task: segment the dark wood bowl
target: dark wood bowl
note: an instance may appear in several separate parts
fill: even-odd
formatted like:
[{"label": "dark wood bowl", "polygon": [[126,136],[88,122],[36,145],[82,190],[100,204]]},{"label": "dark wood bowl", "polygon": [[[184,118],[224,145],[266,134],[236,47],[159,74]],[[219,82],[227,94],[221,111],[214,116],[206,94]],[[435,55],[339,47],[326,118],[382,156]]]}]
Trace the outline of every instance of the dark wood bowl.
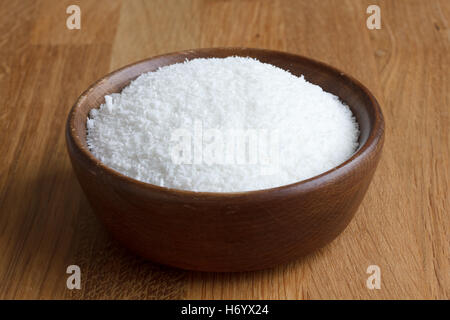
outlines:
[{"label": "dark wood bowl", "polygon": [[[384,125],[382,113],[376,99],[362,84],[334,68],[301,56],[275,51],[241,48],[215,48],[184,51],[155,57],[127,66],[108,75],[94,84],[81,95],[71,110],[67,120],[66,137],[68,150],[75,173],[93,209],[112,235],[134,252],[155,262],[185,269],[208,271],[244,271],[268,268],[300,257],[327,244],[343,231],[349,223],[362,200],[374,173],[380,156],[384,138]],[[225,57],[234,55],[253,57],[287,70],[296,75],[304,75],[307,80],[338,96],[349,106],[356,117],[360,127],[360,147],[350,159],[337,167],[313,178],[285,186],[255,191],[231,193],[193,192],[161,187],[138,181],[121,174],[103,164],[91,154],[86,143],[86,120],[90,109],[99,107],[107,94],[118,92],[140,74],[155,70],[160,67],[199,57]]]}]

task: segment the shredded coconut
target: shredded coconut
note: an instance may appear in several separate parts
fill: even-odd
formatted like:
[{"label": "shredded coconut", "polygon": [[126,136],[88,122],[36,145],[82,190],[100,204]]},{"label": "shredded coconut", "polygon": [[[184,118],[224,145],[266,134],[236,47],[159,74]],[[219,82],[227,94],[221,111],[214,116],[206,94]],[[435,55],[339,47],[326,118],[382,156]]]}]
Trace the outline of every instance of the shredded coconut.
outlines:
[{"label": "shredded coconut", "polygon": [[217,192],[233,192],[264,189],[288,184],[307,179],[329,170],[347,160],[357,149],[359,133],[358,125],[349,108],[334,95],[326,92],[320,87],[277,67],[251,58],[237,57],[196,59],[163,67],[154,72],[142,74],[120,92],[105,96],[105,103],[98,109],[92,109],[87,120],[87,143],[92,153],[106,165],[125,175],[147,183],[183,190]]}]

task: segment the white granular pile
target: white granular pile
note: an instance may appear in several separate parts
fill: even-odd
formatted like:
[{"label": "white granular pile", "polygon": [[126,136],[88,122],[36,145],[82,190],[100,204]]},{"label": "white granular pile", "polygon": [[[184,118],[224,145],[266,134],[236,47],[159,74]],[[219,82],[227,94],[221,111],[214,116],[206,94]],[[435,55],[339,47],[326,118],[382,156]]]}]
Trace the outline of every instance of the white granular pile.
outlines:
[{"label": "white granular pile", "polygon": [[347,160],[355,151],[358,145],[358,125],[349,108],[334,95],[323,91],[320,87],[277,67],[250,58],[238,57],[198,59],[163,67],[154,72],[142,74],[120,92],[105,96],[105,103],[90,112],[87,122],[87,143],[92,153],[106,165],[125,175],[147,183],[172,188],[196,191],[223,192],[233,192],[263,189],[289,184],[310,178],[329,170]]}]

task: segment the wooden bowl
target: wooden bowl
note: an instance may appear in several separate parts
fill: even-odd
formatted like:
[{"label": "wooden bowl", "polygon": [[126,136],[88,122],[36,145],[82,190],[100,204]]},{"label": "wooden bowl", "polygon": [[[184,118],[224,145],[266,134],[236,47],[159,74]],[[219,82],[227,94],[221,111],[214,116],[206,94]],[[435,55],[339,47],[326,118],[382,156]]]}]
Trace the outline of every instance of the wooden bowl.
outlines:
[{"label": "wooden bowl", "polygon": [[[375,98],[362,84],[334,68],[301,56],[275,51],[241,48],[216,48],[184,51],[154,57],[125,67],[108,75],[94,84],[81,95],[71,110],[67,121],[66,138],[69,155],[76,175],[95,212],[113,236],[134,252],[155,262],[185,269],[205,271],[245,271],[267,268],[296,259],[321,247],[333,240],[348,225],[364,196],[377,166],[383,144],[384,130],[383,116]],[[284,186],[256,191],[229,193],[192,192],[161,187],[138,181],[121,174],[103,164],[91,154],[86,143],[86,120],[90,109],[99,107],[107,94],[119,91],[142,73],[156,70],[160,67],[199,57],[225,57],[234,55],[253,57],[287,70],[296,75],[304,75],[307,80],[338,96],[349,106],[356,117],[360,127],[360,147],[350,159],[337,167],[310,179]]]}]

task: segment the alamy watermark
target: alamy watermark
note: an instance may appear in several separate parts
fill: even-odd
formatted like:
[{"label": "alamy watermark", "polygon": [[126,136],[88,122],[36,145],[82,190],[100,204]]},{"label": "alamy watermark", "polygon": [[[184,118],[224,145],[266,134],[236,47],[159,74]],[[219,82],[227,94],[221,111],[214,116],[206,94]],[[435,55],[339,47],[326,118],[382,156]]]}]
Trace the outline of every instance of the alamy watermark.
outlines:
[{"label": "alamy watermark", "polygon": [[[369,265],[366,270],[366,273],[370,275],[366,281],[366,285],[367,289],[372,290],[381,290],[381,268],[377,265]],[[81,268],[77,265],[69,265],[66,270],[66,273],[71,275],[66,279],[66,287],[70,290],[78,289],[79,291],[81,288]]]},{"label": "alamy watermark", "polygon": [[66,27],[70,30],[72,30],[77,29],[77,30],[81,29],[81,10],[79,6],[77,5],[71,5],[66,8],[66,13],[70,15],[67,17],[66,22]]},{"label": "alamy watermark", "polygon": [[204,128],[201,120],[195,120],[192,129],[180,128],[173,131],[171,135],[171,141],[170,152],[171,160],[176,164],[205,164],[210,165],[214,164],[223,165],[259,165],[262,175],[270,175],[276,173],[279,167],[280,154],[279,133],[278,129],[220,128]]},{"label": "alamy watermark", "polygon": [[381,270],[379,266],[377,265],[369,265],[366,271],[367,274],[370,274],[366,281],[366,287],[370,290],[379,289],[377,290],[381,289]]},{"label": "alamy watermark", "polygon": [[79,266],[77,265],[69,265],[66,270],[66,273],[71,275],[67,278],[66,283],[66,287],[70,290],[77,289],[81,289],[81,270]]},{"label": "alamy watermark", "polygon": [[366,10],[366,13],[371,15],[367,18],[366,23],[366,25],[369,30],[380,29],[381,29],[381,10],[379,6],[377,5],[369,5]]}]

